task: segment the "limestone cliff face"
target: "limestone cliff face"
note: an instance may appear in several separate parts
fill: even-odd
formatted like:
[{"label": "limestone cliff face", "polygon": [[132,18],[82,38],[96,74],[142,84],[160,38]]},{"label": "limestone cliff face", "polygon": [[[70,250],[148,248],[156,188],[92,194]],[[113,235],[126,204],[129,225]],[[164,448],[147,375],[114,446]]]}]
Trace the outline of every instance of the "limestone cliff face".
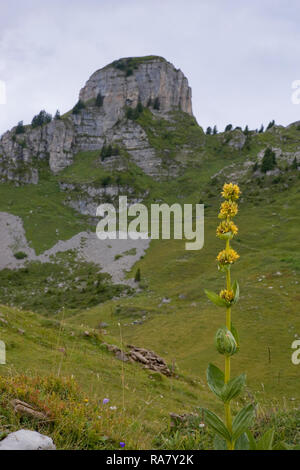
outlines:
[{"label": "limestone cliff face", "polygon": [[[175,108],[192,115],[191,90],[184,74],[162,58],[154,57],[122,59],[113,63],[94,73],[80,92],[80,99],[86,106],[77,114],[69,113],[61,119],[34,129],[27,125],[24,133],[16,135],[16,128],[4,134],[0,141],[0,179],[17,181],[21,183],[38,183],[38,173],[33,163],[39,160],[47,161],[51,170],[56,173],[72,164],[74,155],[81,151],[101,149],[104,144],[112,143],[117,140],[125,147],[135,163],[151,176],[157,176],[161,163],[150,146],[144,131],[137,123],[126,119],[126,109],[136,107],[139,101],[144,107],[148,106],[154,114],[164,115]],[[102,106],[96,106],[95,101],[99,94],[103,100]]]},{"label": "limestone cliff face", "polygon": [[[191,91],[186,78],[180,70],[175,69],[173,65],[161,58],[157,57],[152,59],[134,63],[133,61],[132,66],[137,68],[130,68],[131,64],[130,59],[124,59],[116,62],[94,73],[80,92],[80,99],[85,102],[96,98],[99,93],[104,97],[104,109],[107,119],[106,125],[111,126],[124,115],[124,110],[126,106],[135,107],[139,100],[146,107],[150,99],[153,103],[158,97],[159,101],[159,109],[162,113],[170,111],[178,108],[187,113],[192,114]],[[124,65],[124,71],[120,66]],[[131,75],[127,75],[129,70]]]}]

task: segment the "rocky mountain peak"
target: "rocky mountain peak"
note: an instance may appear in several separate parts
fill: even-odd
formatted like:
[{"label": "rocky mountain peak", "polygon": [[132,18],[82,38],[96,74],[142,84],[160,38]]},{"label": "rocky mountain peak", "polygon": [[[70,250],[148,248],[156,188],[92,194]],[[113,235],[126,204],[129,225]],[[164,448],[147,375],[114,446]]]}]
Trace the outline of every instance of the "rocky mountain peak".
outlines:
[{"label": "rocky mountain peak", "polygon": [[162,112],[168,112],[175,108],[178,108],[187,113],[192,115],[191,91],[187,79],[181,71],[177,69],[170,63],[161,57],[155,56],[147,56],[145,57],[125,58],[118,60],[103,68],[95,72],[90,78],[80,93],[80,100],[87,102],[94,99],[100,94],[103,98],[103,105],[105,113],[115,120],[119,119],[123,114],[124,110],[127,106],[134,107],[140,102],[145,107],[156,103],[158,109]]},{"label": "rocky mountain peak", "polygon": [[38,125],[23,126],[19,129],[15,128],[5,133],[0,140],[0,176],[2,181],[10,180],[22,183],[38,183],[38,171],[34,166],[34,162],[41,160],[47,161],[52,172],[57,173],[73,163],[75,155],[83,151],[101,150],[104,146],[118,142],[131,156],[134,162],[149,174],[160,174],[160,160],[156,158],[155,152],[150,146],[145,133],[134,117],[131,121],[127,112],[147,108],[155,115],[165,116],[170,111],[179,110],[192,116],[191,90],[183,73],[161,57],[154,56],[125,58],[115,61],[94,73],[80,92],[79,101],[73,110],[60,118],[44,122],[35,121]]}]

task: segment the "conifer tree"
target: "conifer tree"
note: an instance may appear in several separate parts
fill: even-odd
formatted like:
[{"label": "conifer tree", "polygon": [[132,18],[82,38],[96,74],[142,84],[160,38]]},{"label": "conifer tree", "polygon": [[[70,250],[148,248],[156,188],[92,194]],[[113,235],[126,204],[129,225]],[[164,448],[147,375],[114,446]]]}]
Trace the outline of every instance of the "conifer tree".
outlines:
[{"label": "conifer tree", "polygon": [[293,161],[292,164],[291,168],[294,170],[297,170],[298,166],[297,157],[295,156]]},{"label": "conifer tree", "polygon": [[17,126],[16,129],[15,134],[21,134],[25,133],[25,128],[23,124],[23,121],[20,121]]},{"label": "conifer tree", "polygon": [[52,116],[44,110],[42,110],[38,115],[34,116],[34,117],[31,124],[32,128],[36,128],[45,124],[47,124],[51,122],[52,120]]},{"label": "conifer tree", "polygon": [[274,126],[275,125],[275,121],[274,120],[270,121],[270,122],[267,127],[267,131],[268,130]]},{"label": "conifer tree", "polygon": [[139,267],[137,271],[136,270],[135,278],[135,282],[137,283],[141,281],[141,271]]},{"label": "conifer tree", "polygon": [[154,102],[153,107],[155,110],[159,110],[160,108],[160,101],[158,97],[156,98],[155,98]]},{"label": "conifer tree", "polygon": [[276,156],[274,152],[268,147],[265,152],[262,160],[261,169],[262,172],[265,173],[272,170],[276,167]]},{"label": "conifer tree", "polygon": [[141,114],[143,111],[143,106],[139,98],[138,103],[136,109],[138,114]]},{"label": "conifer tree", "polygon": [[103,105],[104,99],[100,92],[99,92],[96,98],[96,102],[95,103],[97,107],[101,107]]},{"label": "conifer tree", "polygon": [[85,105],[80,99],[74,107],[72,111],[72,113],[76,115],[77,114],[79,114],[81,110],[85,108]]}]

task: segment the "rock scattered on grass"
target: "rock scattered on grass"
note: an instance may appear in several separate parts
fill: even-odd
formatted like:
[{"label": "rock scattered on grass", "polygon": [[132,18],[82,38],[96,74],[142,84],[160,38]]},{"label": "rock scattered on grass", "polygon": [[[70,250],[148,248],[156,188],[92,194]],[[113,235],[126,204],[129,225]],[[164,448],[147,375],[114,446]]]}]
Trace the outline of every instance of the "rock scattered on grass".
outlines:
[{"label": "rock scattered on grass", "polygon": [[39,411],[35,410],[32,406],[27,403],[17,399],[15,399],[11,401],[15,413],[24,416],[30,417],[40,421],[49,421],[49,417],[45,414]]},{"label": "rock scattered on grass", "polygon": [[0,443],[0,450],[56,450],[56,446],[54,445],[53,441],[50,437],[46,436],[34,431],[26,430],[20,430],[10,434],[4,439]]},{"label": "rock scattered on grass", "polygon": [[132,345],[126,345],[130,350],[129,352],[125,352],[121,350],[118,346],[105,343],[102,343],[102,346],[106,347],[108,351],[109,351],[115,354],[116,358],[125,362],[137,362],[143,364],[143,368],[155,371],[167,376],[171,376],[172,374],[164,359],[159,356],[154,352],[146,349],[137,347]]}]

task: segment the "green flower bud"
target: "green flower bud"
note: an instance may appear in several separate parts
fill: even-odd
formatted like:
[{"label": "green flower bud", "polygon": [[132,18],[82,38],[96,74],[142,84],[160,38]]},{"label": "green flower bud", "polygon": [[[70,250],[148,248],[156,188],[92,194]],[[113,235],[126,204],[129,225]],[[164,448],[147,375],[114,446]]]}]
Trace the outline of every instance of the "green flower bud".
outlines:
[{"label": "green flower bud", "polygon": [[234,355],[237,351],[237,344],[235,339],[231,332],[225,327],[223,327],[218,330],[215,337],[215,344],[217,349],[219,353],[226,356],[230,356]]}]

